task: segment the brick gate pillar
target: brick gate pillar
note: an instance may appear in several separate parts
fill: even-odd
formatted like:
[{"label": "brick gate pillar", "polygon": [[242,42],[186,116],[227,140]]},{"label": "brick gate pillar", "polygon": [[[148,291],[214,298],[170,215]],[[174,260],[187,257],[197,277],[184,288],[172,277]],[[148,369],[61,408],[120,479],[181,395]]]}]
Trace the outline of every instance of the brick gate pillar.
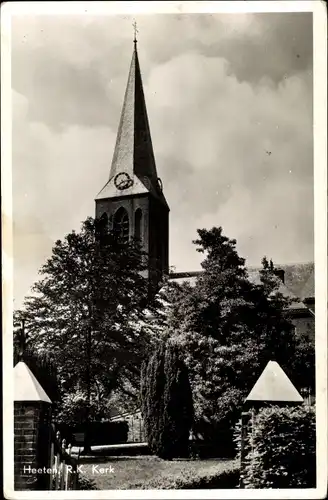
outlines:
[{"label": "brick gate pillar", "polygon": [[14,488],[16,490],[48,490],[50,486],[50,476],[49,472],[43,471],[50,468],[51,405],[51,401],[37,380],[24,362],[19,362],[14,369]]}]

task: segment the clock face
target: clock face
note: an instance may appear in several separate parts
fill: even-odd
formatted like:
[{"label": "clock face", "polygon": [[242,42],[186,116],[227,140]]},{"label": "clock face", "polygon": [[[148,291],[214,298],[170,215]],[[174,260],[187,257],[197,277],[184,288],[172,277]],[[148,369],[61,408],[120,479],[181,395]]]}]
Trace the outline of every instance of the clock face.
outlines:
[{"label": "clock face", "polygon": [[127,173],[123,172],[121,173],[119,173],[115,176],[114,181],[115,187],[120,190],[124,190],[129,188],[133,185],[133,181],[132,179]]}]

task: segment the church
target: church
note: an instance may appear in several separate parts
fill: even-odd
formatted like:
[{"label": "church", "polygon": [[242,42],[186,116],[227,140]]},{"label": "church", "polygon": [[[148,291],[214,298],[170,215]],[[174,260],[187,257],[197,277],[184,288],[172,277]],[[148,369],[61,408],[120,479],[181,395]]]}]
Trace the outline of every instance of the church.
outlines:
[{"label": "church", "polygon": [[[149,256],[149,266],[147,277],[155,288],[164,275],[177,282],[188,281],[192,285],[200,272],[178,273],[169,273],[169,206],[166,200],[162,183],[157,171],[153,149],[139,62],[136,39],[134,39],[134,46],[114,152],[108,180],[95,199],[96,206],[95,213],[96,218],[106,218],[110,228],[118,231],[123,239],[135,237],[141,241],[143,249]],[[279,291],[292,299],[290,310],[296,333],[308,340],[314,342],[315,309],[314,284],[314,263],[298,264],[281,266],[275,271],[281,283]],[[249,278],[257,284],[259,281],[259,269],[248,268]]]}]

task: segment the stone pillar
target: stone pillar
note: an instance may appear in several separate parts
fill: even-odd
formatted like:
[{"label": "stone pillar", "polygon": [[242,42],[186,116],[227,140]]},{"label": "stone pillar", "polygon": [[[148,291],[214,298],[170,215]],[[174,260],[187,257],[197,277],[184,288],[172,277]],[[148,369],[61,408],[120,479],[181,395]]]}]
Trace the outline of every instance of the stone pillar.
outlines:
[{"label": "stone pillar", "polygon": [[19,362],[15,368],[15,390],[14,413],[14,486],[15,490],[48,490],[50,487],[50,475],[48,470],[51,466],[50,461],[51,417],[51,402],[34,376],[24,362]]}]

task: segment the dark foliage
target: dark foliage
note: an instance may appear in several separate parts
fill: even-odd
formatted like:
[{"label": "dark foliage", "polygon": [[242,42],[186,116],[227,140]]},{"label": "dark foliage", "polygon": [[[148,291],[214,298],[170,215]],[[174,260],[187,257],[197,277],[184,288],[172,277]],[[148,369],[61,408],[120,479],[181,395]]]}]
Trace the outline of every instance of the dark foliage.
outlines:
[{"label": "dark foliage", "polygon": [[[90,422],[89,427],[89,434],[90,444],[94,446],[101,445],[107,445],[123,443],[127,442],[128,434],[128,423],[123,421],[121,422]],[[57,424],[56,429],[60,431],[62,438],[65,438],[67,443],[70,443],[74,446],[79,444],[76,441],[75,434],[84,432],[84,426],[83,424],[72,427],[64,424]]]},{"label": "dark foliage", "polygon": [[178,348],[172,343],[162,343],[156,349],[154,353],[143,366],[141,378],[141,402],[145,428],[149,446],[152,452],[162,458],[169,459],[188,456],[189,435],[193,420],[193,404],[187,369],[181,358]]},{"label": "dark foliage", "polygon": [[50,352],[56,361],[63,393],[72,392],[77,388],[85,393],[89,402],[92,398],[99,400],[108,399],[114,390],[125,391],[137,399],[141,363],[151,344],[151,333],[145,307],[155,316],[160,307],[153,298],[150,302],[148,282],[141,274],[147,265],[147,256],[143,254],[137,242],[133,241],[124,243],[105,227],[103,221],[89,218],[82,225],[80,233],[73,231],[62,240],[58,240],[53,247],[51,256],[40,270],[40,280],[33,286],[33,295],[26,298],[22,310],[16,311],[14,320],[16,332],[18,336],[22,319],[25,321],[29,344],[33,352]]},{"label": "dark foliage", "polygon": [[[246,488],[314,488],[316,484],[316,445],[315,408],[305,406],[290,408],[273,406],[266,408],[262,408],[255,416],[252,428],[249,424],[246,441],[246,450],[245,469],[243,473],[243,482]],[[237,437],[240,445],[240,428],[239,426]]]},{"label": "dark foliage", "polygon": [[[245,260],[239,256],[236,247],[236,241],[225,236],[219,227],[209,230],[198,230],[197,251],[206,254],[202,263],[203,271],[196,279],[195,286],[175,284],[167,287],[166,299],[169,304],[168,311],[168,327],[170,335],[180,347],[184,355],[184,360],[188,368],[193,394],[195,413],[195,422],[194,429],[196,436],[217,448],[227,448],[227,455],[231,454],[233,429],[238,418],[244,401],[269,360],[275,360],[286,370],[292,381],[297,380],[302,364],[300,359],[297,367],[293,365],[297,352],[297,341],[288,311],[290,300],[279,292],[279,281],[276,276],[273,261],[262,260],[263,267],[257,284],[250,280],[245,265]],[[228,439],[222,441],[222,434]]]}]

